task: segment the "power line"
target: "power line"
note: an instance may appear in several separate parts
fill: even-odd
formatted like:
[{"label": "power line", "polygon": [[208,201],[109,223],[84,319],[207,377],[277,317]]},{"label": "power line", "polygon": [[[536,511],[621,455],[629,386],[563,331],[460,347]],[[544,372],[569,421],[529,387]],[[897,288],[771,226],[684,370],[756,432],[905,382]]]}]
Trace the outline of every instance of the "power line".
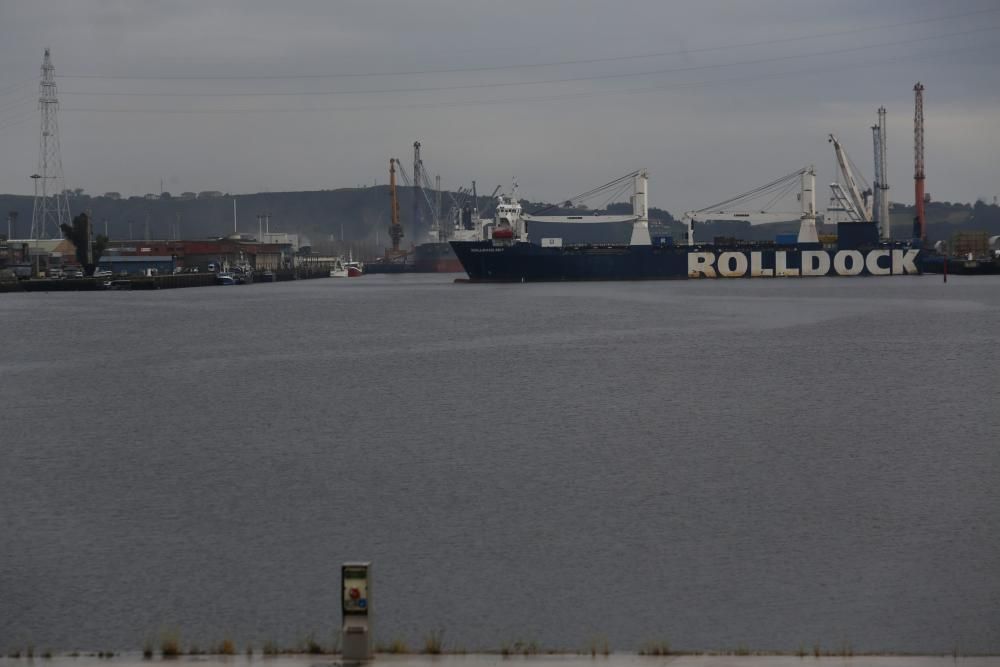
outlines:
[{"label": "power line", "polygon": [[412,76],[436,74],[464,73],[541,68],[570,65],[606,63],[726,50],[817,39],[950,20],[1000,11],[1000,7],[916,20],[807,35],[735,44],[608,57],[553,61],[524,64],[454,68],[394,71],[390,72],[353,72],[321,74],[239,75],[128,75],[77,74],[61,75],[56,78],[75,79],[142,80],[274,80],[355,78],[389,76]]},{"label": "power line", "polygon": [[[441,92],[459,90],[514,87],[615,79],[696,71],[779,62],[824,56],[837,55],[887,47],[914,44],[912,39],[883,43],[801,54],[776,56],[751,60],[650,70],[628,73],[618,73],[560,78],[524,82],[514,81],[491,83],[459,84],[443,86],[334,91],[273,92],[241,92],[229,93],[207,92],[177,92],[173,93],[157,92],[139,92],[135,93],[107,91],[92,92],[78,91],[63,91],[62,95],[95,96],[158,97],[216,97],[321,96],[410,93],[417,92]],[[980,32],[997,30],[1000,26],[985,26],[963,31],[934,35],[935,39],[967,35]]]},{"label": "power line", "polygon": [[431,109],[457,107],[468,107],[588,98],[612,95],[618,96],[724,84],[737,84],[846,70],[862,66],[876,66],[938,58],[953,54],[992,48],[991,44],[971,47],[964,47],[932,53],[909,54],[891,58],[881,58],[872,63],[852,63],[820,68],[816,67],[756,76],[746,76],[691,82],[679,82],[606,91],[567,93],[551,95],[452,101],[396,104],[377,104],[328,106],[309,108],[282,108],[260,109],[241,108],[223,109],[135,109],[80,107],[62,107],[62,111],[81,112],[152,114],[224,114],[311,113],[324,113],[334,111],[358,111],[412,109]]}]

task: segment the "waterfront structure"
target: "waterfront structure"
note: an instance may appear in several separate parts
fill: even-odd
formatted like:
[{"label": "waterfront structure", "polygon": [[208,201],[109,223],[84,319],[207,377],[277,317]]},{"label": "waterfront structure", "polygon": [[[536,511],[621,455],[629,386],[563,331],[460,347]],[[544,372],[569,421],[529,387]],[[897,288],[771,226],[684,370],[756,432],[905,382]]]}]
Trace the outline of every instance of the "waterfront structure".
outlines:
[{"label": "waterfront structure", "polygon": [[39,97],[39,108],[41,116],[38,169],[31,177],[34,181],[34,202],[30,237],[34,239],[57,238],[61,236],[61,225],[70,223],[71,219],[61,160],[57,115],[58,103],[54,71],[49,48],[44,51]]},{"label": "waterfront structure", "polygon": [[[247,267],[255,271],[273,270],[285,267],[291,262],[291,246],[273,243],[262,243],[238,236],[214,239],[188,240],[126,241],[112,242],[101,259],[101,266],[113,263],[124,257],[143,258],[170,258],[174,262],[170,268],[196,269],[200,271],[223,270],[234,267]],[[157,265],[144,268],[159,268]]]}]

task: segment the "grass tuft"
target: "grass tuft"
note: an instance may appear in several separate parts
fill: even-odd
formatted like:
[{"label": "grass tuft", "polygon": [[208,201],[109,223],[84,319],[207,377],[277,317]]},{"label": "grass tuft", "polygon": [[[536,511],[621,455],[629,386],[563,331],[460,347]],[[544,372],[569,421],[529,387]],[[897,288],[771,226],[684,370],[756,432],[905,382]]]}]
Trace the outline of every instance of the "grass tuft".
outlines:
[{"label": "grass tuft", "polygon": [[822,653],[821,647],[819,643],[818,642],[813,644],[813,655],[816,659],[817,658],[821,657]]},{"label": "grass tuft", "polygon": [[313,655],[319,655],[324,653],[324,650],[321,644],[315,639],[315,633],[310,632],[300,644],[302,652]]},{"label": "grass tuft", "polygon": [[236,647],[235,642],[229,637],[223,639],[217,648],[216,652],[220,655],[227,655],[229,656],[236,655]]},{"label": "grass tuft", "polygon": [[424,642],[423,653],[427,654],[436,655],[442,653],[444,630],[440,629],[441,630],[433,630],[424,637]]},{"label": "grass tuft", "polygon": [[598,637],[591,639],[589,644],[588,651],[592,657],[596,657],[598,655],[608,656],[611,652],[609,641],[606,637]]},{"label": "grass tuft", "polygon": [[506,642],[501,645],[500,652],[503,657],[520,654],[525,656],[534,655],[539,653],[539,644],[535,641],[525,641],[517,640],[513,642]]},{"label": "grass tuft", "polygon": [[245,653],[248,658],[252,658],[254,654],[254,650],[252,644],[248,644],[246,647]]},{"label": "grass tuft", "polygon": [[648,656],[665,656],[670,654],[671,649],[669,641],[651,641],[643,645],[639,652],[639,655]]},{"label": "grass tuft", "polygon": [[176,631],[165,631],[161,634],[160,641],[160,649],[161,653],[164,658],[175,658],[181,655],[181,646],[179,633]]},{"label": "grass tuft", "polygon": [[386,645],[378,645],[375,650],[376,652],[390,654],[407,654],[411,652],[404,640],[400,638],[396,638]]},{"label": "grass tuft", "polygon": [[280,649],[278,645],[274,640],[268,640],[263,643],[262,648],[262,654],[266,656],[275,656],[280,654]]},{"label": "grass tuft", "polygon": [[52,659],[53,655],[52,651],[48,649],[47,649],[43,652],[42,657],[44,659]]}]

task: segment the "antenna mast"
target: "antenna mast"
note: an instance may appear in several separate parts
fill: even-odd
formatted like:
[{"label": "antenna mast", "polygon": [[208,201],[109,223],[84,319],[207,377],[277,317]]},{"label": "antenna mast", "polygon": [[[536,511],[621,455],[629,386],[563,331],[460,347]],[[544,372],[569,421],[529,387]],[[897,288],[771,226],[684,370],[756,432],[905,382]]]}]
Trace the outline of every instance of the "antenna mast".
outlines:
[{"label": "antenna mast", "polygon": [[54,79],[54,69],[50,55],[50,49],[46,47],[41,69],[42,75],[39,91],[39,108],[41,116],[38,171],[30,177],[36,182],[31,230],[31,239],[49,238],[50,226],[57,238],[61,235],[61,225],[69,224],[71,220],[63,173],[59,143],[57,114],[58,106],[56,85]]},{"label": "antenna mast", "polygon": [[919,82],[914,86],[915,98],[914,125],[914,165],[915,207],[916,215],[914,221],[914,237],[926,242],[926,231],[924,201],[925,197],[924,188],[924,132],[923,109],[923,94],[924,86]]}]

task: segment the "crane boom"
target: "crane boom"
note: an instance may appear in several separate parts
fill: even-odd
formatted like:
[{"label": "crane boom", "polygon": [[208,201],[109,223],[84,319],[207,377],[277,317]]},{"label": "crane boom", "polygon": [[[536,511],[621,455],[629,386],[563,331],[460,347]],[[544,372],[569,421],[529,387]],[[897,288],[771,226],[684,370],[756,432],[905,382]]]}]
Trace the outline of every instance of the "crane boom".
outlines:
[{"label": "crane boom", "polygon": [[420,198],[422,197],[429,210],[433,212],[435,206],[424,188],[418,186],[410,180],[410,178],[402,164],[397,158],[395,161],[400,174],[407,187],[414,187],[415,190],[419,191],[419,196],[415,193],[414,198],[416,211],[419,207]]},{"label": "crane boom", "polygon": [[842,146],[835,136],[831,133],[828,138],[834,147],[839,168],[845,182],[847,196],[856,216],[862,221],[871,222],[871,213],[868,205],[860,190],[846,153]]},{"label": "crane boom", "polygon": [[[752,223],[780,222],[800,220],[799,242],[817,242],[815,223],[816,219],[815,202],[815,168],[811,165],[752,190],[727,200],[699,210],[685,212],[681,219],[687,221],[687,245],[694,245],[694,222],[721,221],[743,221]],[[776,194],[772,201],[790,192],[797,180],[800,186],[799,198],[801,210],[793,212],[777,212],[765,210],[751,210],[747,208],[734,208],[734,204],[744,204],[764,195],[771,196]]]}]

